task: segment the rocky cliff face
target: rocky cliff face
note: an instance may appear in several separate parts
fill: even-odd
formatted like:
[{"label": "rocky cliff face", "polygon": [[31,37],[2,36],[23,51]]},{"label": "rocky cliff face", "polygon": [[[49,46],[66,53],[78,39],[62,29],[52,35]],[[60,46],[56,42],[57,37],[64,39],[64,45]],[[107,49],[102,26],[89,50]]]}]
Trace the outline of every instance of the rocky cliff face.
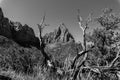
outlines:
[{"label": "rocky cliff face", "polygon": [[59,42],[63,43],[71,41],[75,42],[74,41],[74,39],[72,35],[68,30],[64,24],[62,24],[57,28],[59,29],[54,30],[54,32],[47,33],[44,37],[44,40],[45,44],[58,43]]},{"label": "rocky cliff face", "polygon": [[12,38],[11,26],[9,24],[9,19],[5,17],[4,16],[4,15],[1,8],[0,9],[0,35],[2,35],[9,38]]},{"label": "rocky cliff face", "polygon": [[39,38],[36,37],[32,28],[31,28],[27,25],[25,24],[23,27],[21,23],[17,22],[13,22],[8,19],[9,18],[4,17],[1,7],[0,9],[0,35],[4,36],[10,39],[12,39],[19,44],[26,47],[34,46],[38,48],[40,47],[40,45]]},{"label": "rocky cliff face", "polygon": [[11,23],[13,27],[12,34],[13,32],[12,38],[18,43],[23,46],[27,47],[34,46],[38,48],[40,47],[40,45],[39,38],[36,37],[34,32],[32,28],[30,28],[26,23],[23,27],[19,22],[14,22],[16,23],[12,22]]}]

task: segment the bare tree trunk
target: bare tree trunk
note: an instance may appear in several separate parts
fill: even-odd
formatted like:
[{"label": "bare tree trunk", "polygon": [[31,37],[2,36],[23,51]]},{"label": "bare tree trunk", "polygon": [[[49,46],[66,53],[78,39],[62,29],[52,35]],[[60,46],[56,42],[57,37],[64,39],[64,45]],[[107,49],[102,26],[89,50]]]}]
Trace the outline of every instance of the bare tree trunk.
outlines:
[{"label": "bare tree trunk", "polygon": [[[86,59],[88,54],[87,53],[93,50],[91,50],[91,49],[95,47],[94,46],[90,47],[92,48],[89,50],[85,49],[87,48],[86,45],[86,31],[88,28],[88,24],[91,20],[91,18],[88,19],[88,22],[87,20],[84,27],[82,24],[82,20],[81,16],[78,15],[79,28],[80,27],[82,29],[83,33],[83,46],[84,48],[82,52],[81,52],[74,58],[73,63],[71,67],[73,69],[74,69],[72,76],[73,76],[72,80],[76,80],[78,73],[79,75],[79,71],[81,67],[81,65],[82,67]],[[80,64],[78,65],[80,66],[75,66],[76,61],[78,60],[80,56],[81,56],[84,55],[84,57]],[[91,17],[90,15],[89,17]]]},{"label": "bare tree trunk", "polygon": [[44,62],[45,66],[47,64],[49,66],[51,66],[52,65],[50,57],[48,56],[44,49],[45,49],[45,45],[42,35],[43,29],[47,26],[49,25],[45,24],[45,16],[46,18],[45,13],[42,19],[40,24],[36,24],[38,25],[39,33],[40,45],[40,49],[42,53],[45,58]]}]

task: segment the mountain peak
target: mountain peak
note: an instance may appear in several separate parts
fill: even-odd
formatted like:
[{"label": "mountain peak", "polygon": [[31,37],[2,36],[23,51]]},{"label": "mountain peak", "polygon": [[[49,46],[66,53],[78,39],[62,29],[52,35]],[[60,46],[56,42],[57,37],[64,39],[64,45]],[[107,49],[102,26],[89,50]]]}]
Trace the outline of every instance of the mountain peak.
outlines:
[{"label": "mountain peak", "polygon": [[47,45],[48,44],[59,42],[66,43],[64,42],[74,41],[74,38],[67,28],[63,22],[59,27],[52,32],[48,33],[44,36],[44,41]]}]

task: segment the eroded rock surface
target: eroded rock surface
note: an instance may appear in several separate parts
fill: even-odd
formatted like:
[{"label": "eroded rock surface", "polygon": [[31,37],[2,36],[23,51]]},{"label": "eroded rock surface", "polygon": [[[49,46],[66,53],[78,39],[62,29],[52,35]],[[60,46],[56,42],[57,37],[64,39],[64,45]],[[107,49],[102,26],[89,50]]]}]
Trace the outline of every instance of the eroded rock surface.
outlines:
[{"label": "eroded rock surface", "polygon": [[66,42],[73,41],[74,43],[74,38],[70,32],[69,31],[64,24],[62,24],[57,28],[59,29],[55,29],[54,32],[47,33],[44,37],[44,40],[45,44],[57,43],[58,42],[65,43]]},{"label": "eroded rock surface", "polygon": [[32,28],[25,24],[24,26],[19,22],[13,22],[8,19],[9,18],[4,17],[2,9],[0,7],[0,35],[1,35],[13,40],[22,46],[27,47],[35,46],[35,47],[39,48],[40,46],[40,42],[38,37],[36,37]]}]

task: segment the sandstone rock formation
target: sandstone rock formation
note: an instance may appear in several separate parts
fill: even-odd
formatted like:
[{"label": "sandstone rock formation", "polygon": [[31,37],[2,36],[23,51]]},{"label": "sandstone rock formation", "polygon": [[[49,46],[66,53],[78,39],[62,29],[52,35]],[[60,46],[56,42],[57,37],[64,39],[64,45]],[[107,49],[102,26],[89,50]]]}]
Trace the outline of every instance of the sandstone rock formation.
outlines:
[{"label": "sandstone rock formation", "polygon": [[14,22],[16,23],[13,23],[14,28],[13,31],[14,32],[13,35],[13,39],[18,43],[23,46],[27,47],[34,46],[38,48],[40,47],[40,45],[39,38],[36,37],[34,32],[32,28],[30,28],[26,23],[23,27],[19,22]]},{"label": "sandstone rock formation", "polygon": [[9,20],[8,18],[4,17],[4,15],[2,9],[0,7],[0,35],[7,36],[5,37],[12,38],[12,34],[10,29]]},{"label": "sandstone rock formation", "polygon": [[59,42],[65,43],[66,42],[73,41],[74,43],[74,39],[72,35],[68,30],[64,24],[62,24],[57,28],[59,29],[57,29],[53,32],[48,33],[44,36],[44,40],[45,44],[49,44]]},{"label": "sandstone rock formation", "polygon": [[31,28],[27,25],[25,24],[23,27],[21,23],[17,22],[13,22],[8,19],[9,18],[4,17],[1,7],[0,9],[0,35],[4,36],[15,41],[21,45],[27,47],[34,46],[38,48],[40,47],[40,43],[39,38],[36,37],[32,28]]}]

